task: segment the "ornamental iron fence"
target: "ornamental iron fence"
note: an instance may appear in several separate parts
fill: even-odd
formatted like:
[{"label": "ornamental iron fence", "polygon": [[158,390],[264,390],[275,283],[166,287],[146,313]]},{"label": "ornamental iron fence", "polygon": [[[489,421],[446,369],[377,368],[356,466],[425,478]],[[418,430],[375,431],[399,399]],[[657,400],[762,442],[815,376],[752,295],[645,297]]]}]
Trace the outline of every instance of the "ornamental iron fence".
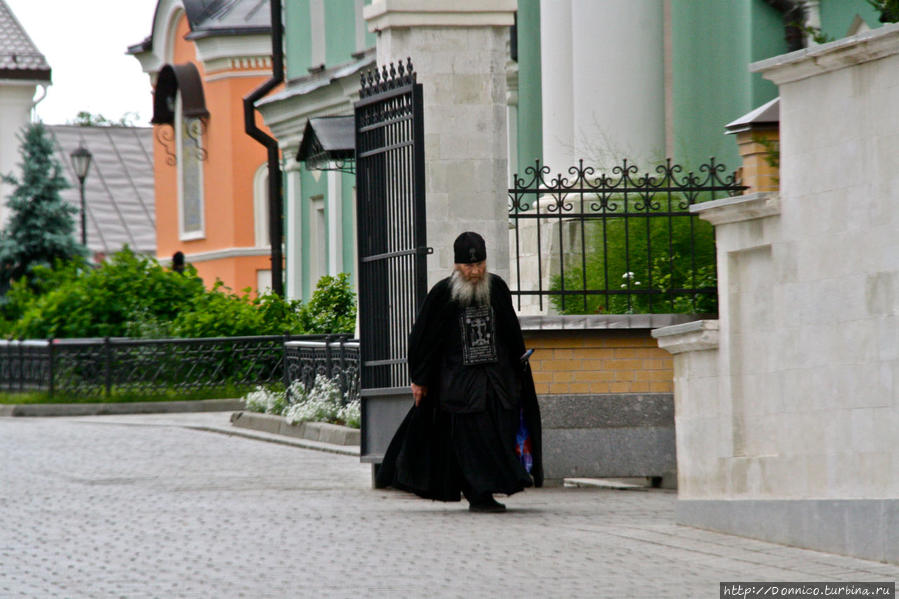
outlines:
[{"label": "ornamental iron fence", "polygon": [[638,167],[625,160],[608,174],[585,165],[583,159],[564,174],[551,175],[551,168],[538,162],[525,170],[524,176],[516,174],[509,194],[510,242],[514,250],[512,287],[520,313],[548,313],[548,307],[561,314],[710,313],[717,312],[714,227],[699,219],[689,209],[694,204],[740,194],[747,188],[738,182],[735,175],[724,175],[726,167],[712,159],[689,173],[669,160],[640,176]]},{"label": "ornamental iron fence", "polygon": [[285,343],[292,340],[319,341],[335,339],[339,336],[316,335],[296,336],[282,335],[185,339],[149,339],[107,338],[0,341],[0,391],[47,391],[51,395],[108,396],[115,392],[146,394],[163,391],[193,391],[231,386],[241,387],[285,381]]},{"label": "ornamental iron fence", "polygon": [[360,454],[362,461],[378,464],[411,402],[408,368],[406,364],[408,333],[427,292],[427,256],[431,251],[426,241],[425,156],[422,83],[418,83],[411,59],[379,68],[362,75],[358,101],[354,103],[356,168],[356,196],[358,255],[358,304],[361,356],[360,368],[361,420]]},{"label": "ornamental iron fence", "polygon": [[293,382],[299,380],[307,391],[312,388],[318,375],[337,381],[345,403],[360,399],[360,383],[359,374],[360,356],[358,340],[350,340],[344,337],[331,341],[289,341],[284,344],[284,383],[288,393]]}]

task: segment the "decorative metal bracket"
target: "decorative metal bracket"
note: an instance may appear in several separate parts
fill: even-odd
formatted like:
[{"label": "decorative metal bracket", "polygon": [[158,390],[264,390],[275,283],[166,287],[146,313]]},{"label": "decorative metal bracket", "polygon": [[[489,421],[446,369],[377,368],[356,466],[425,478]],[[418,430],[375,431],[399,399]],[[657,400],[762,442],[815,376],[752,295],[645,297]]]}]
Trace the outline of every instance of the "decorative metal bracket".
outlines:
[{"label": "decorative metal bracket", "polygon": [[169,124],[164,124],[157,127],[155,137],[165,151],[166,155],[165,161],[168,166],[175,166],[177,162],[177,154],[174,149],[175,145],[175,140],[174,127]]},{"label": "decorative metal bracket", "polygon": [[310,154],[305,160],[305,165],[308,170],[331,171],[335,171],[350,174],[355,174],[355,161],[353,158],[343,159],[335,159],[324,149],[319,141],[317,137],[311,137],[311,143]]},{"label": "decorative metal bracket", "polygon": [[[197,161],[203,162],[207,160],[209,154],[202,144],[206,129],[205,119],[200,118],[189,118],[184,121],[183,134],[193,142],[193,152]],[[175,166],[177,162],[177,146],[174,126],[170,124],[163,124],[157,127],[155,137],[165,151],[166,156],[165,161],[168,166]]]}]

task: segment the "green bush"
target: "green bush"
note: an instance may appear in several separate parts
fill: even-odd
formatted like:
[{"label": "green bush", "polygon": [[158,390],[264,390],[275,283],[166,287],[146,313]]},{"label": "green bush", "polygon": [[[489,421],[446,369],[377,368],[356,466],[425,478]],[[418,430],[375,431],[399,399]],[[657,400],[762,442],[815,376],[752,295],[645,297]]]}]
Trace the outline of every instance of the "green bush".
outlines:
[{"label": "green bush", "polygon": [[93,266],[80,259],[56,264],[54,268],[37,266],[28,280],[21,279],[13,284],[0,309],[0,334],[8,338],[136,337],[142,338],[197,337],[319,333],[351,333],[355,326],[355,299],[346,274],[322,278],[309,303],[285,299],[271,293],[255,296],[246,288],[242,294],[235,294],[218,282],[208,291],[193,267],[188,265],[182,274],[161,266],[154,258],[136,254],[126,247],[101,265]]},{"label": "green bush", "polygon": [[[566,255],[564,274],[564,289],[570,291],[594,290],[613,293],[586,295],[567,295],[563,301],[561,295],[550,295],[550,303],[559,314],[696,313],[716,312],[718,299],[715,294],[696,294],[695,307],[692,295],[677,294],[674,290],[716,286],[714,228],[708,223],[687,215],[630,217],[625,219],[619,214],[623,212],[620,206],[616,216],[586,221],[584,227],[585,254]],[[563,277],[555,274],[550,280],[550,291],[562,290]],[[632,215],[640,212],[639,207],[646,205],[641,200],[629,200],[628,213]],[[659,197],[659,212],[667,208],[667,198]],[[622,203],[623,199],[610,200]]]},{"label": "green bush", "polygon": [[355,296],[349,284],[349,274],[340,272],[336,277],[326,276],[321,277],[309,302],[304,308],[302,318],[303,325],[306,332],[313,334],[338,333],[353,333],[355,329],[356,315],[356,307]]}]

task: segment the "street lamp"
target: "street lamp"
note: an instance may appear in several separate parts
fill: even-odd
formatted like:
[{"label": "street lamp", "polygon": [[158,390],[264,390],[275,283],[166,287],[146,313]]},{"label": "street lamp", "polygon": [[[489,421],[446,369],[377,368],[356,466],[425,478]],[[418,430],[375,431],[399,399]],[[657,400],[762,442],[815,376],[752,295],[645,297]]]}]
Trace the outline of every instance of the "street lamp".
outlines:
[{"label": "street lamp", "polygon": [[80,187],[81,211],[81,241],[82,245],[87,246],[86,231],[86,217],[85,200],[84,183],[89,170],[92,158],[92,153],[85,147],[82,141],[77,149],[71,152],[70,157],[74,171],[79,181]]}]

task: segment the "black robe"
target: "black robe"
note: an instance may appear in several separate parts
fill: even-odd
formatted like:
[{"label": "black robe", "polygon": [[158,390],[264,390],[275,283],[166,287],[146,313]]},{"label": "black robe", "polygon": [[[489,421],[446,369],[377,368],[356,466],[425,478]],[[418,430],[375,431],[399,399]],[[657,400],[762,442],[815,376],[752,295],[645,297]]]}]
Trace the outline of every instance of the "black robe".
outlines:
[{"label": "black robe", "polygon": [[[542,486],[543,480],[540,415],[531,371],[526,361],[522,362],[525,346],[508,287],[500,277],[491,274],[490,317],[485,317],[486,307],[467,310],[450,299],[450,278],[440,281],[429,292],[410,334],[408,359],[411,381],[427,388],[428,393],[418,406],[412,407],[391,441],[376,477],[376,487],[391,486],[413,492],[423,497],[445,501],[458,501],[462,491],[471,497],[485,493],[512,494],[528,486]],[[515,453],[515,438],[521,419],[529,432],[533,464],[529,476]]]}]

